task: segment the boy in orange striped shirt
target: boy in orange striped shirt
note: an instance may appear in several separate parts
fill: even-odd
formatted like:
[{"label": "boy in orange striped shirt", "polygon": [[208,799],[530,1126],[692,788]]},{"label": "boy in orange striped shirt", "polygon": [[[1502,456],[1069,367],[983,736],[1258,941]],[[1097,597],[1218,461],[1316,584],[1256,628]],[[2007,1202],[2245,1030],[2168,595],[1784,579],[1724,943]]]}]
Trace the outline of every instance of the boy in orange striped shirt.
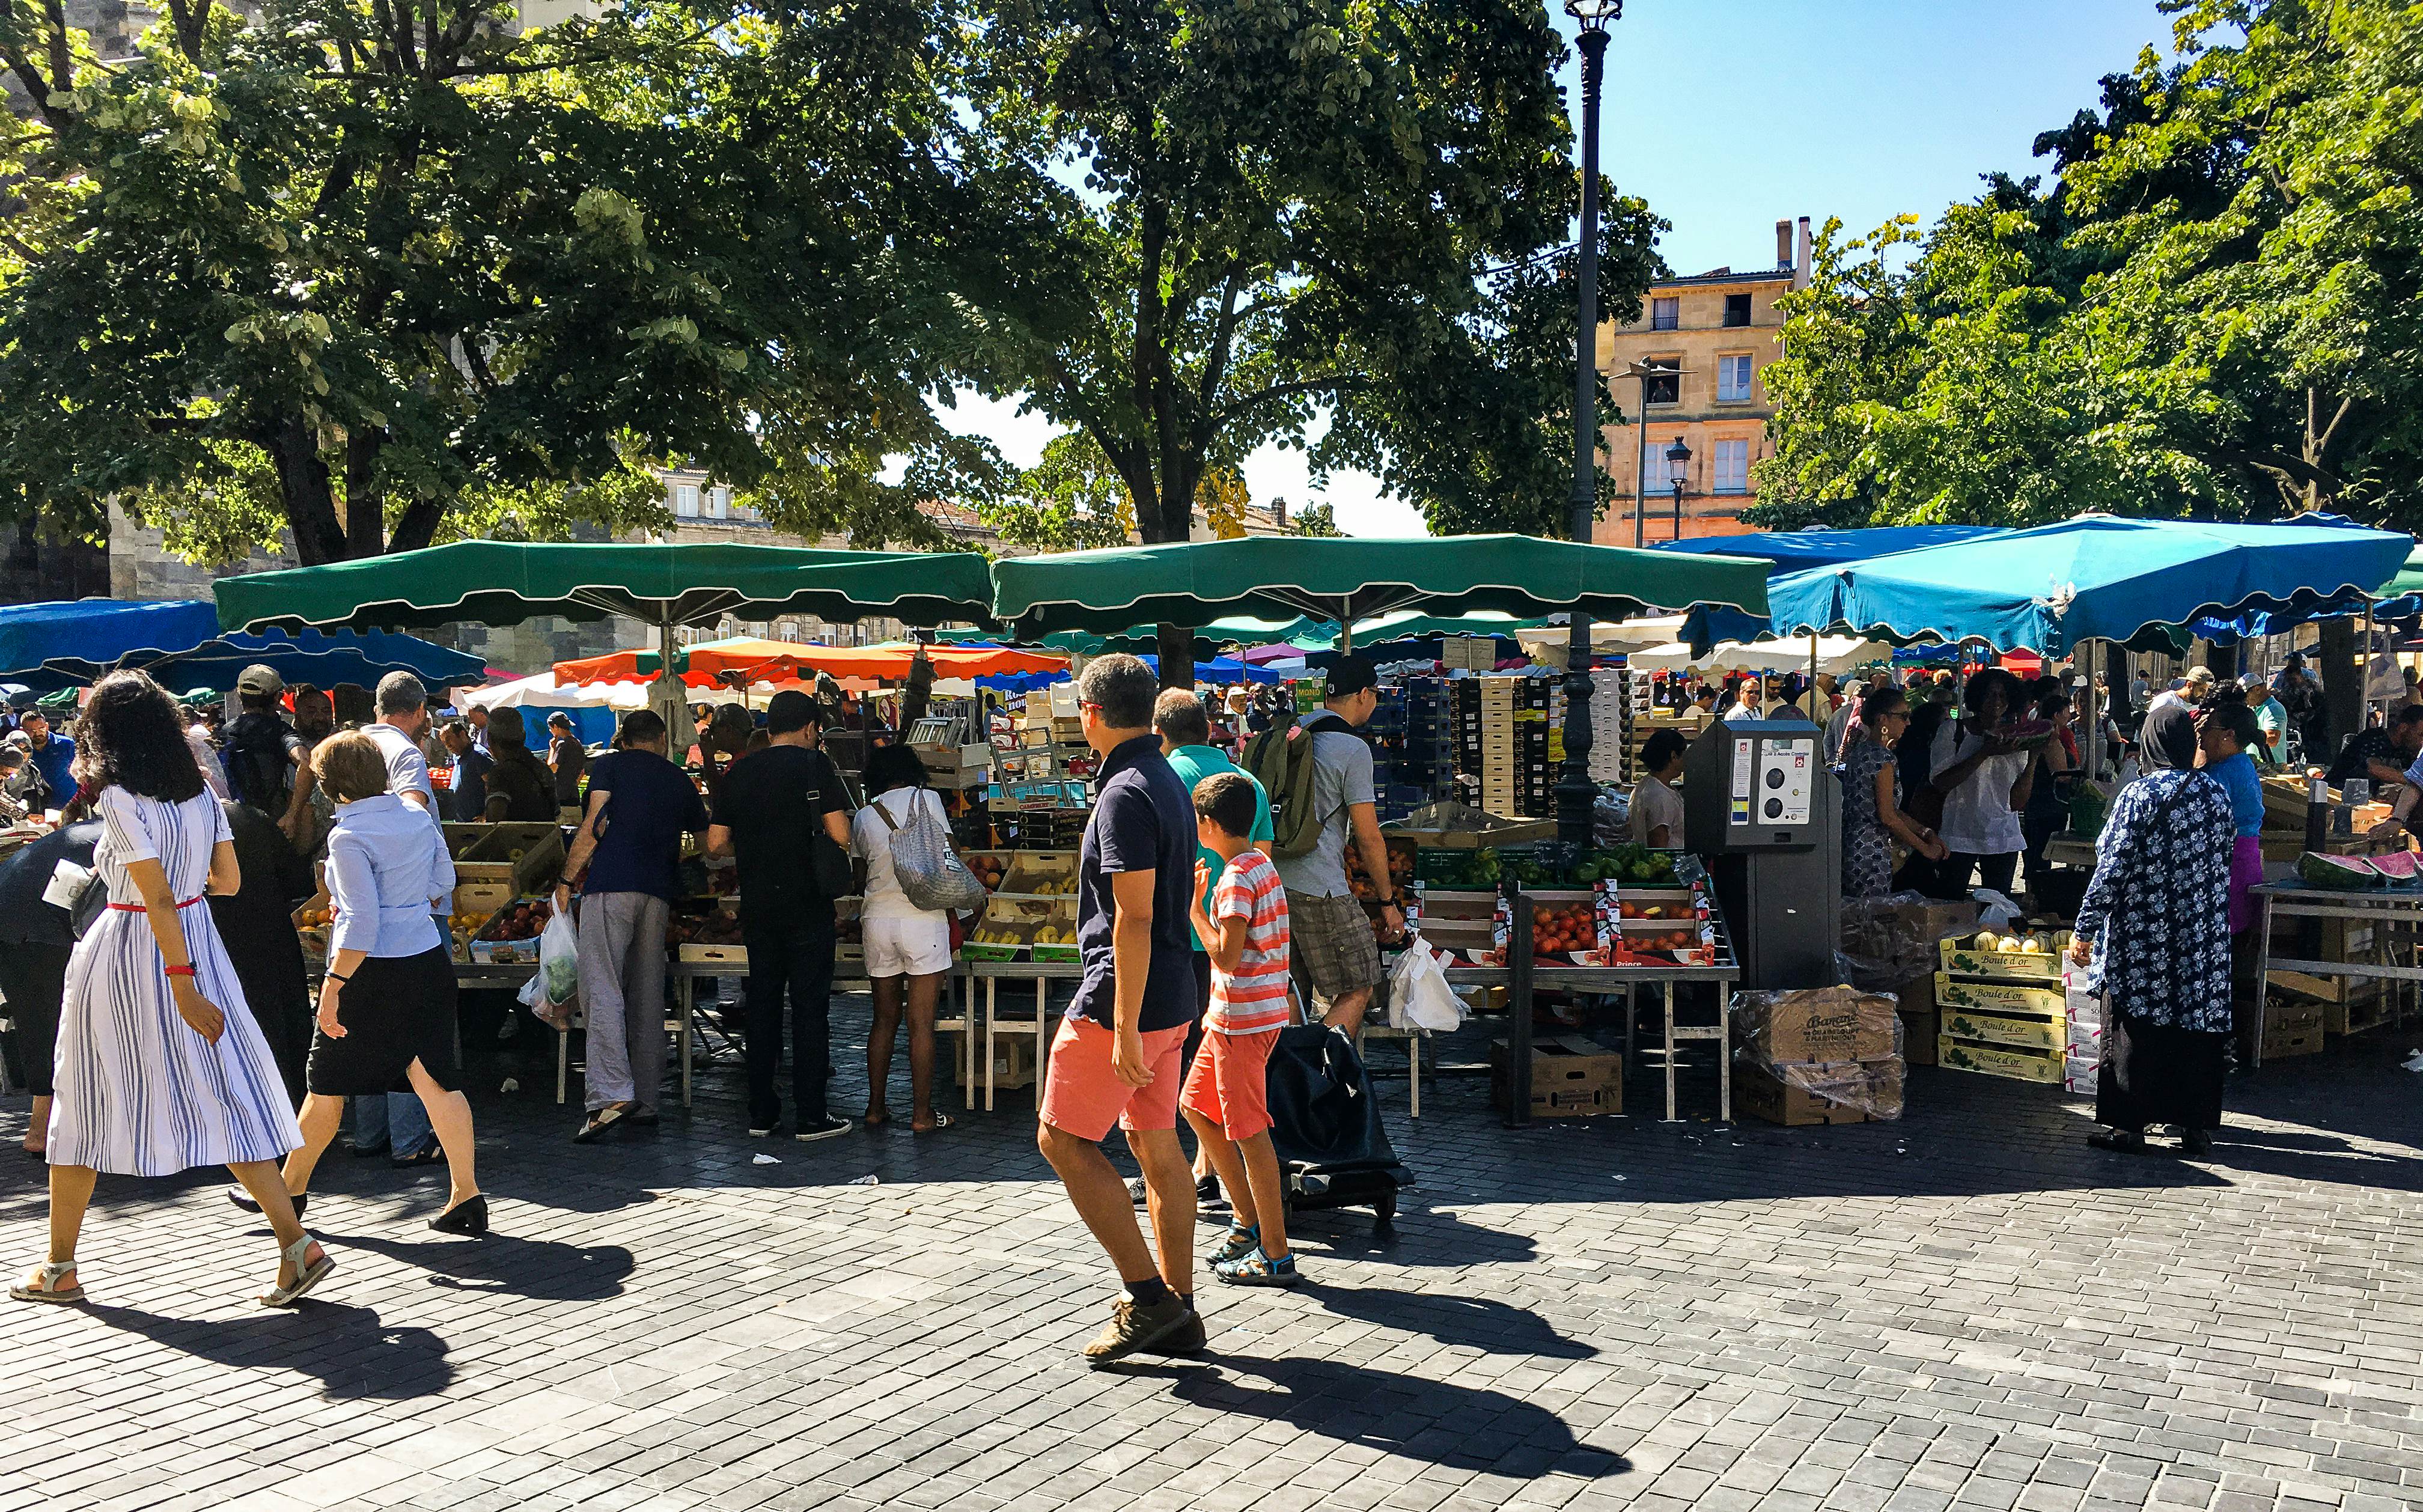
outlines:
[{"label": "boy in orange striped shirt", "polygon": [[1242,1285],[1291,1286],[1300,1279],[1285,1235],[1282,1179],[1271,1137],[1266,1085],[1269,1056],[1289,1018],[1289,915],[1283,884],[1275,867],[1249,838],[1257,811],[1253,779],[1234,772],[1209,775],[1193,790],[1199,841],[1226,864],[1215,881],[1208,865],[1198,862],[1191,921],[1212,964],[1212,986],[1203,1042],[1181,1092],[1181,1107],[1233,1203],[1232,1228],[1212,1257],[1213,1273],[1225,1281]]}]

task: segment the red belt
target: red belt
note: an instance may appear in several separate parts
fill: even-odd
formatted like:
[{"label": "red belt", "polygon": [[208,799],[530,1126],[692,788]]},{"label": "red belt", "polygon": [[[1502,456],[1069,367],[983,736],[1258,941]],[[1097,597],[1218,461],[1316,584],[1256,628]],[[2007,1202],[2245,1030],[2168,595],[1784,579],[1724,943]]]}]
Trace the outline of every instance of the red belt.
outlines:
[{"label": "red belt", "polygon": [[[135,913],[142,913],[147,911],[149,905],[142,903],[123,903],[112,901],[105,905],[112,910]],[[174,906],[179,910],[184,910],[204,900],[200,896],[178,902]]]}]

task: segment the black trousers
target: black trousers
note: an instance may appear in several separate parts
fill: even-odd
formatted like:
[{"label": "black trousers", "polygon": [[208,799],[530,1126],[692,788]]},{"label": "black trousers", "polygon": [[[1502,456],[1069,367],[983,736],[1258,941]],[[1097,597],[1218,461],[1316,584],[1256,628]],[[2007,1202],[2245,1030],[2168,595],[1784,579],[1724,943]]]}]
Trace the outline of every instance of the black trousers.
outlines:
[{"label": "black trousers", "polygon": [[12,1024],[16,1051],[24,1079],[33,1096],[52,1096],[55,1037],[63,1001],[65,977],[71,956],[71,947],[40,944],[0,943],[0,998],[6,999],[6,1011]]},{"label": "black trousers", "polygon": [[830,1071],[830,1007],[835,944],[831,903],[820,900],[788,908],[773,917],[752,917],[744,907],[741,929],[750,964],[745,989],[745,1048],[752,1127],[771,1127],[780,1115],[781,1103],[776,1085],[784,1042],[787,994],[795,1115],[803,1127],[828,1116],[827,1087]]},{"label": "black trousers", "polygon": [[1954,901],[1970,896],[1972,872],[1978,874],[1980,886],[2012,896],[2020,851],[1983,854],[1955,851],[1937,866],[1935,884],[1924,889],[1934,898]]}]

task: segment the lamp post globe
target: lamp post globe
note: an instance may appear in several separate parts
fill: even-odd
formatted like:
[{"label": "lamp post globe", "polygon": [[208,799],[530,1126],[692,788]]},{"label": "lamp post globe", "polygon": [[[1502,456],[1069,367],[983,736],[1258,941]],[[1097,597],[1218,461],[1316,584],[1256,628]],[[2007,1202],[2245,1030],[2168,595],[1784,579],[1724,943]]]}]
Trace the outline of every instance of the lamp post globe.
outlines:
[{"label": "lamp post globe", "polygon": [[[1591,541],[1596,508],[1597,268],[1599,202],[1598,120],[1608,25],[1622,15],[1622,0],[1562,0],[1564,10],[1578,25],[1582,92],[1580,216],[1577,253],[1577,321],[1573,479],[1569,500],[1569,537],[1579,544]],[[1568,661],[1565,679],[1564,757],[1555,790],[1559,838],[1580,847],[1591,844],[1596,788],[1590,776],[1592,624],[1590,615],[1577,608],[1570,615]]]}]

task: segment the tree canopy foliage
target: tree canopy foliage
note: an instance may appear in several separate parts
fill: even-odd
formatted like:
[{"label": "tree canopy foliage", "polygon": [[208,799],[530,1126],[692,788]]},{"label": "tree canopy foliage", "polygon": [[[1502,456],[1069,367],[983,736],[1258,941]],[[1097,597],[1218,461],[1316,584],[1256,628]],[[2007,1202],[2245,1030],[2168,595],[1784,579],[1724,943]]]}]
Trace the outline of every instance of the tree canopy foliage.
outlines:
[{"label": "tree canopy foliage", "polygon": [[[874,543],[939,541],[919,501],[950,497],[1039,542],[1083,540],[1128,518],[1147,540],[1182,539],[1196,501],[1261,444],[1304,446],[1315,469],[1368,468],[1442,527],[1553,528],[1561,509],[1573,331],[1569,221],[1578,190],[1553,72],[1562,46],[1534,0],[890,0],[797,8],[784,0],[634,0],[565,24],[524,31],[504,0],[264,0],[248,22],[214,0],[175,0],[136,57],[103,66],[50,0],[0,0],[0,65],[31,104],[0,147],[0,170],[17,188],[0,237],[0,505],[94,533],[114,496],[191,554],[223,559],[286,535],[306,564],[475,534],[559,534],[581,518],[625,527],[662,517],[658,466],[701,467],[782,527]],[[1023,396],[1069,434],[1023,473],[950,426],[952,393]],[[1602,310],[1630,317],[1656,256],[1647,209],[1618,197],[1607,215]]]},{"label": "tree canopy foliage", "polygon": [[1776,454],[1758,465],[1755,521],[1771,525],[1953,521],[2028,525],[2086,510],[2264,517],[2314,507],[2411,527],[2423,522],[2423,5],[2405,0],[2178,0],[2174,63],[2146,53],[2133,72],[2105,78],[2101,107],[2037,138],[2055,181],[1989,179],[1986,192],[1921,232],[1908,216],[1855,240],[1828,225],[1810,289],[1785,298],[1784,355],[1766,370]]}]

